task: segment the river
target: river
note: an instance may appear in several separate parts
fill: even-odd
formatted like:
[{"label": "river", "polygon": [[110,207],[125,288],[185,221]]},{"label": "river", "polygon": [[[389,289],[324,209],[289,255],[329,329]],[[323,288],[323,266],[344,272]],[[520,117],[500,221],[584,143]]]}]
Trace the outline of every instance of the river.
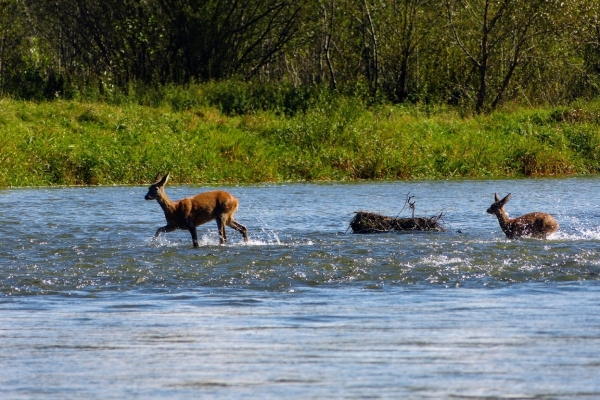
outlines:
[{"label": "river", "polygon": [[[155,230],[166,223],[157,201],[144,201],[147,187],[30,188],[0,190],[0,397],[4,399],[47,398],[109,399],[114,398],[514,398],[559,399],[600,398],[600,177],[556,179],[300,184],[272,184],[223,187],[240,199],[236,220],[248,228],[250,240],[245,244],[240,234],[228,228],[228,244],[220,246],[214,221],[199,227],[200,248],[193,248],[188,231],[165,233],[152,245]],[[413,195],[416,216],[442,215],[445,232],[354,234],[347,228],[356,211],[365,210],[395,217],[412,215],[404,200]],[[512,197],[505,208],[512,217],[536,210],[553,214],[561,228],[547,240],[507,240],[495,217],[485,213],[497,192],[500,197],[510,192]],[[176,200],[214,187],[166,185],[167,195]]]}]

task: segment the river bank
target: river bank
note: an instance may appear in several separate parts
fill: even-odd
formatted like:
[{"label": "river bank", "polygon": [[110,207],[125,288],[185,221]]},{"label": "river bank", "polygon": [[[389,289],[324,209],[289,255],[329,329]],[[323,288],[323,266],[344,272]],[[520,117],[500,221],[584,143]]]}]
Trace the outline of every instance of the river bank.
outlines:
[{"label": "river bank", "polygon": [[[185,105],[172,99],[156,106],[127,103],[115,105],[99,102],[68,101],[60,100],[39,103],[0,99],[0,123],[2,138],[0,187],[55,185],[102,185],[147,183],[159,171],[171,171],[174,183],[253,183],[260,182],[442,179],[463,178],[508,178],[534,176],[558,176],[599,173],[600,169],[600,102],[582,103],[562,107],[512,108],[478,116],[461,115],[458,110],[415,105],[390,105],[366,106],[358,100],[341,96],[323,95],[309,103],[305,109],[292,114],[275,110],[257,110],[239,115],[202,101],[190,101]],[[201,88],[191,88],[186,95],[202,97]]]}]

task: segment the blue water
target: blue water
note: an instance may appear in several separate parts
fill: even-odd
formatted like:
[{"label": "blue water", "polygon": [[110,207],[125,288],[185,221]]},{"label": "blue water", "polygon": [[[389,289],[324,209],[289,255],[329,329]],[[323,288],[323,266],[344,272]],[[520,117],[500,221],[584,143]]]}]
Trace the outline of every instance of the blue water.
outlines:
[{"label": "blue water", "polygon": [[[214,222],[198,227],[201,247],[194,250],[188,231],[164,234],[153,246],[150,239],[165,220],[158,203],[143,200],[147,187],[1,189],[0,195],[0,398],[324,398],[524,398],[559,399],[600,398],[600,178],[529,180],[266,185],[225,187],[241,201],[235,219],[248,227],[250,240],[246,245],[238,233],[228,229],[229,244],[220,247]],[[443,215],[444,233],[390,233],[371,235],[352,234],[348,227],[355,211],[364,210],[392,216],[411,216],[404,202],[408,193],[415,198],[417,216]],[[562,228],[547,240],[527,239],[512,241],[505,238],[495,218],[485,213],[495,195],[513,194],[506,208],[511,216],[539,210],[553,214]],[[166,186],[167,195],[176,200],[211,188],[194,186]]]}]

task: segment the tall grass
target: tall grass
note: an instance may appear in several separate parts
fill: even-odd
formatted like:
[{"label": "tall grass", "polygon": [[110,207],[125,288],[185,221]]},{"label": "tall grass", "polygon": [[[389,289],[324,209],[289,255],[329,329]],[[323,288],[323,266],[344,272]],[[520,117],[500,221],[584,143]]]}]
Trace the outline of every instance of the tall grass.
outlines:
[{"label": "tall grass", "polygon": [[57,101],[42,103],[0,100],[0,169],[0,186],[128,184],[148,183],[158,171],[171,171],[175,182],[222,183],[322,180],[489,178],[599,173],[600,169],[600,103],[575,104],[569,107],[503,110],[487,116],[466,117],[451,109],[415,105],[407,106],[380,105],[367,107],[359,100],[321,91],[294,94],[291,89],[264,89],[262,94],[255,94],[257,89],[241,86],[235,89],[224,85],[209,84],[187,88],[162,89],[160,98],[150,92],[116,102]]}]

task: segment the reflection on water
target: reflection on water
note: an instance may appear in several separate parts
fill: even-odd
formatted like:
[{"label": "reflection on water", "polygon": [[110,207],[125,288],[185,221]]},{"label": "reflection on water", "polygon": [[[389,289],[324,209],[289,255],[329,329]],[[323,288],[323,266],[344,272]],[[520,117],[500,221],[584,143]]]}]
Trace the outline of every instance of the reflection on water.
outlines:
[{"label": "reflection on water", "polygon": [[[571,398],[598,396],[600,322],[598,300],[600,264],[600,187],[598,178],[552,180],[416,182],[264,185],[226,188],[241,200],[235,219],[248,227],[250,240],[246,245],[235,231],[228,234],[230,244],[220,247],[214,221],[198,228],[200,248],[194,250],[188,231],[164,234],[151,246],[150,240],[165,218],[157,203],[143,200],[146,187],[20,189],[0,190],[0,358],[6,366],[0,374],[0,397],[13,398],[197,397],[203,395],[230,397],[389,397],[396,396],[445,398],[449,396]],[[355,211],[366,210],[396,217],[408,193],[416,197],[416,215],[429,216],[444,212],[445,233],[419,233],[358,235],[347,232]],[[533,211],[553,213],[562,228],[548,240],[506,240],[495,217],[485,214],[496,193],[513,195],[506,208],[511,217]],[[167,186],[167,194],[175,200],[208,189],[203,187]]]}]

